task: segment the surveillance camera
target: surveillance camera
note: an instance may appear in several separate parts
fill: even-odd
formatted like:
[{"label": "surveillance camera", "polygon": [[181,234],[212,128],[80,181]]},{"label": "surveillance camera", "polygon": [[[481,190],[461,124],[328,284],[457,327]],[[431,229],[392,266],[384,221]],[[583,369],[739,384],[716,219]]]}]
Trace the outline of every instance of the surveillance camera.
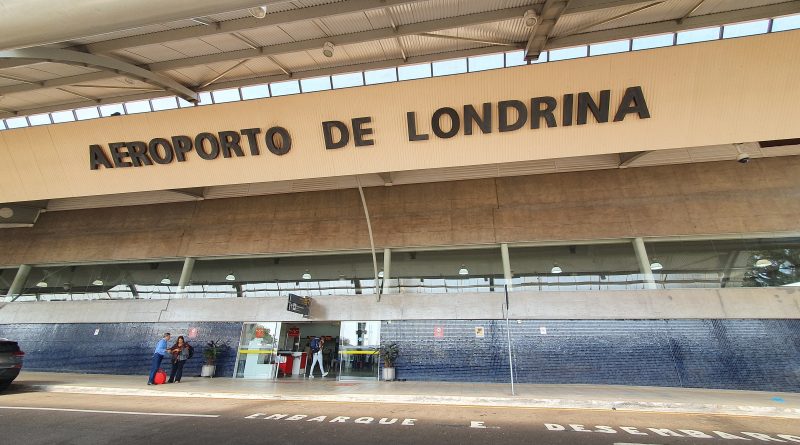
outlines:
[{"label": "surveillance camera", "polygon": [[748,163],[750,160],[751,159],[749,155],[745,153],[739,153],[737,156],[737,162],[744,164]]}]

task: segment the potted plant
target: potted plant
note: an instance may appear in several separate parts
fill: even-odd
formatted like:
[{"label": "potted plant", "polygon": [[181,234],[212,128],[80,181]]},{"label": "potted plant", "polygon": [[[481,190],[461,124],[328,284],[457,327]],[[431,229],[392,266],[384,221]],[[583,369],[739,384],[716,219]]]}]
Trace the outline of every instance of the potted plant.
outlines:
[{"label": "potted plant", "polygon": [[390,381],[395,379],[395,370],[394,366],[399,354],[399,348],[396,342],[392,342],[381,345],[379,354],[384,363],[382,371],[384,381]]},{"label": "potted plant", "polygon": [[216,362],[218,358],[224,351],[227,347],[227,344],[219,340],[213,340],[206,343],[203,353],[206,362],[201,371],[201,377],[212,377],[215,375],[216,367]]}]

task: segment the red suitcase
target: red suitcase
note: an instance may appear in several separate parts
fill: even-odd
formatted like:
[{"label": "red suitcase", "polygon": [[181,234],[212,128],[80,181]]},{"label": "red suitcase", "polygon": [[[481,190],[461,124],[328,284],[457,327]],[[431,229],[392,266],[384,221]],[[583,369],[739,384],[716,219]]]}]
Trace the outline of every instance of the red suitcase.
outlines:
[{"label": "red suitcase", "polygon": [[164,384],[168,378],[164,369],[159,369],[156,373],[154,377],[154,384],[158,385],[160,384]]}]

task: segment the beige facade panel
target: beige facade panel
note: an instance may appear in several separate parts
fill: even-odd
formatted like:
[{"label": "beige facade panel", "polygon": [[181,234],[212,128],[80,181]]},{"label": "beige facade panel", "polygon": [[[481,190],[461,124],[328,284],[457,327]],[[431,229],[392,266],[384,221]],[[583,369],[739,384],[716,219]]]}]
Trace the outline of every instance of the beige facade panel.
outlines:
[{"label": "beige facade panel", "polygon": [[[365,189],[376,247],[421,247],[593,239],[676,236],[717,236],[727,234],[797,232],[800,209],[800,156],[756,159],[746,165],[732,161],[444,182]],[[49,212],[42,213],[34,228],[0,229],[0,266],[171,258],[286,253],[310,251],[367,250],[370,246],[365,218],[358,191],[351,189],[149,205]]]},{"label": "beige facade panel", "polygon": [[[459,166],[506,163],[645,150],[655,150],[798,137],[800,88],[795,87],[800,59],[789,56],[800,52],[800,31],[759,36],[461,75],[129,116],[13,130],[0,132],[0,202],[9,202],[218,185],[265,182]],[[186,162],[138,167],[89,170],[89,144],[100,144],[108,154],[109,142],[149,141],[153,138],[255,128],[266,129],[273,126],[284,126],[292,136],[292,149],[282,157],[269,153],[260,139],[261,155],[238,157],[204,160],[192,151]],[[621,122],[596,123],[590,114],[587,125],[562,126],[563,95],[589,91],[597,101],[601,90],[611,90],[611,120],[627,87],[641,86],[652,118],[643,119],[631,113]],[[519,100],[529,105],[531,97],[552,96],[559,100],[555,115],[559,127],[533,130],[527,125],[516,131],[498,132],[498,101]],[[431,134],[431,117],[440,107],[454,107],[463,116],[463,105],[492,103],[492,133],[465,136],[463,130],[449,140]],[[371,116],[373,146],[354,147],[353,137],[345,148],[326,151],[321,122]],[[418,132],[430,134],[429,140],[409,142],[405,112],[416,112]],[[449,128],[448,117],[442,118],[444,130]]]}]

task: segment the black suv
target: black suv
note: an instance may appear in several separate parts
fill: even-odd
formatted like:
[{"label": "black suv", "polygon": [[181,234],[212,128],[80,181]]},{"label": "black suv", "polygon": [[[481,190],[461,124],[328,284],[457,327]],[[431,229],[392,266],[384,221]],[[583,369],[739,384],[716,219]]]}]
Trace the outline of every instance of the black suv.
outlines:
[{"label": "black suv", "polygon": [[0,338],[0,391],[5,390],[18,375],[22,367],[24,352],[20,350],[18,343],[6,339]]}]

